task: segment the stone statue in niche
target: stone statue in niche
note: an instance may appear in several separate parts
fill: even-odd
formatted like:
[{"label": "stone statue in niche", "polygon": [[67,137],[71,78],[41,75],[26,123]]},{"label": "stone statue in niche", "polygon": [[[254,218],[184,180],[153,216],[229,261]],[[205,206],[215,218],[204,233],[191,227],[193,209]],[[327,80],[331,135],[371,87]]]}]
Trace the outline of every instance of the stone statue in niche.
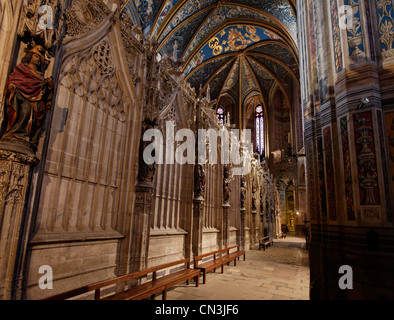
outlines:
[{"label": "stone statue in niche", "polygon": [[230,206],[230,196],[231,190],[230,186],[231,178],[231,170],[229,166],[227,165],[224,166],[223,179],[223,206]]},{"label": "stone statue in niche", "polygon": [[197,198],[202,198],[204,194],[205,190],[206,181],[206,177],[205,173],[204,168],[201,164],[197,164],[195,165],[194,174],[194,196],[197,200]]},{"label": "stone statue in niche", "polygon": [[257,209],[257,203],[256,205],[257,201],[255,191],[252,191],[252,210],[254,213]]},{"label": "stone statue in niche", "polygon": [[45,79],[41,69],[45,62],[45,50],[42,46],[33,44],[28,46],[25,50],[25,54],[20,64],[16,66],[10,75],[5,87],[4,112],[4,120],[1,127],[0,140],[0,148],[31,155],[34,154],[37,148],[38,140],[46,115],[51,108],[53,93],[53,83],[52,78]]},{"label": "stone statue in niche", "polygon": [[148,130],[154,128],[156,122],[155,120],[151,121],[152,120],[145,119],[142,126],[140,145],[139,152],[139,156],[138,179],[139,185],[143,185],[150,186],[152,185],[154,179],[154,175],[156,171],[156,164],[147,164],[144,160],[143,155],[145,148],[151,143],[143,140],[144,133]]},{"label": "stone statue in niche", "polygon": [[243,209],[245,208],[246,194],[246,179],[243,175],[241,178],[240,196],[241,205],[241,209]]}]

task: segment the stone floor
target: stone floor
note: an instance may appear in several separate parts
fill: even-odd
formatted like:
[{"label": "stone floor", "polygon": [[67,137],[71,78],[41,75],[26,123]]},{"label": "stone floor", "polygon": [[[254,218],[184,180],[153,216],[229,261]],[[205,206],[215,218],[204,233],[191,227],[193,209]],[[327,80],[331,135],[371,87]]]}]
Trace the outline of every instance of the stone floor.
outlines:
[{"label": "stone floor", "polygon": [[275,240],[274,245],[264,250],[251,250],[246,253],[246,261],[240,260],[235,267],[231,264],[230,266],[225,266],[225,270],[222,275],[219,268],[216,273],[212,272],[208,273],[206,285],[202,284],[202,276],[200,279],[200,285],[197,289],[192,283],[188,286],[185,284],[180,284],[168,292],[167,299],[170,300],[294,300],[309,300],[309,275],[308,252],[305,248],[305,239],[299,237],[288,235],[286,239]]}]

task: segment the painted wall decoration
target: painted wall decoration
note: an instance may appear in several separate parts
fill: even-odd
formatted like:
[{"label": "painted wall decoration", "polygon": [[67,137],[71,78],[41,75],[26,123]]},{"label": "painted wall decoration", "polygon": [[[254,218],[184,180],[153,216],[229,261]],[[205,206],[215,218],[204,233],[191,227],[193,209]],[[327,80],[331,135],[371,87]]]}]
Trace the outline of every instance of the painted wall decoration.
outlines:
[{"label": "painted wall decoration", "polygon": [[343,70],[343,59],[342,48],[340,32],[339,23],[339,17],[337,0],[331,0],[331,12],[332,32],[334,48],[334,52],[335,62],[336,72],[339,72]]},{"label": "painted wall decoration", "polygon": [[176,40],[178,44],[178,59],[184,55],[184,51],[188,45],[188,43],[194,38],[194,33],[189,30],[196,30],[203,23],[210,12],[204,11],[203,12],[196,14],[193,20],[177,28],[166,40],[162,46],[159,51],[162,56],[168,54],[172,55],[173,51],[173,47]]},{"label": "painted wall decoration", "polygon": [[342,146],[344,169],[345,192],[347,211],[347,216],[349,221],[355,220],[354,204],[353,193],[353,188],[351,168],[350,155],[349,143],[348,120],[347,116],[340,119],[341,130]]},{"label": "painted wall decoration", "polygon": [[308,183],[307,196],[307,200],[309,205],[307,206],[310,210],[309,215],[312,220],[316,220],[317,218],[317,214],[315,208],[317,194],[316,193],[316,188],[314,177],[314,160],[312,140],[308,140],[310,141],[306,141],[306,149],[305,147],[306,155],[306,175]]},{"label": "painted wall decoration", "polygon": [[394,48],[394,6],[393,1],[389,0],[376,0],[376,10],[377,16],[378,30],[380,38],[380,46],[383,56],[384,57],[388,57],[394,55],[390,50]]},{"label": "painted wall decoration", "polygon": [[250,69],[245,59],[241,59],[241,66],[242,64],[241,73],[241,80],[242,88],[241,86],[242,101],[244,101],[248,96],[251,92],[260,92],[260,89],[258,84],[255,80],[254,76],[252,74],[253,71]]},{"label": "painted wall decoration", "polygon": [[168,24],[159,40],[160,43],[164,38],[166,36],[177,26],[183,21],[188,18],[190,17],[197,12],[204,9],[213,4],[218,0],[200,0],[198,1],[189,1],[183,5],[181,9],[175,14],[174,18],[172,18],[170,23]]},{"label": "painted wall decoration", "polygon": [[257,77],[262,93],[263,97],[268,97],[269,95],[270,90],[272,86],[275,81],[273,77],[263,68],[254,60],[248,57],[247,59]]},{"label": "painted wall decoration", "polygon": [[344,0],[344,4],[352,7],[353,13],[353,29],[347,28],[348,41],[349,51],[349,56],[352,57],[355,62],[357,62],[359,57],[364,55],[365,52],[363,36],[363,31],[361,22],[360,11],[360,0]]},{"label": "painted wall decoration", "polygon": [[272,60],[264,57],[258,56],[253,56],[253,60],[254,59],[264,66],[268,71],[280,81],[281,81],[281,84],[286,92],[290,92],[291,89],[289,85],[289,81],[285,81],[287,80],[291,77],[290,73],[280,64],[275,61]]},{"label": "painted wall decoration", "polygon": [[[394,199],[394,112],[389,112],[385,114],[386,134],[388,149],[388,153],[390,172],[391,182],[392,194],[391,198]],[[392,212],[391,218],[390,216],[389,221],[393,221],[394,217]]]},{"label": "painted wall decoration", "polygon": [[289,30],[295,39],[297,39],[297,26],[296,15],[290,4],[288,2],[290,1],[282,0],[232,0],[232,2],[244,4],[264,11],[271,14],[276,18],[280,20]]},{"label": "painted wall decoration", "polygon": [[223,6],[212,12],[209,17],[204,23],[198,31],[198,33],[190,44],[185,53],[185,59],[192,51],[201,40],[222,23],[227,19],[238,18],[245,18],[249,19],[264,20],[270,22],[272,21],[264,16],[264,15],[250,9],[235,6],[231,6],[223,5]]},{"label": "painted wall decoration", "polygon": [[134,0],[135,6],[136,6],[141,17],[144,33],[147,35],[150,31],[157,15],[163,2],[165,2],[162,0]]},{"label": "painted wall decoration", "polygon": [[298,79],[299,77],[299,66],[297,61],[295,57],[288,49],[284,47],[282,43],[269,43],[264,45],[253,48],[250,52],[251,54],[255,52],[265,54],[280,60],[285,63],[296,76]]},{"label": "painted wall decoration", "polygon": [[372,113],[370,110],[365,112],[359,113],[353,115],[354,129],[354,135],[357,159],[360,203],[362,205],[380,205],[380,200],[378,182],[378,176],[375,151],[375,144],[373,132]]},{"label": "painted wall decoration", "polygon": [[240,76],[239,78],[240,70],[240,59],[237,59],[234,63],[232,68],[227,77],[223,85],[222,93],[224,94],[228,94],[232,97],[233,97],[235,101],[239,101],[239,92]]},{"label": "painted wall decoration", "polygon": [[193,59],[189,65],[185,70],[185,76],[193,69],[194,60],[198,59],[202,59],[202,62],[218,55],[226,53],[236,52],[244,49],[257,42],[264,40],[279,40],[280,38],[275,34],[265,29],[249,25],[235,25],[227,27],[210,39]]},{"label": "painted wall decoration", "polygon": [[[379,136],[379,141],[381,153],[382,167],[384,174],[383,173],[385,198],[390,200],[389,182],[389,178],[387,174],[387,151],[385,146],[385,142],[383,130],[383,124],[382,113],[379,109],[378,111],[377,109],[378,132]],[[389,213],[391,211],[390,208],[390,202],[386,200],[386,211],[388,215],[388,219],[390,222],[391,216]]]},{"label": "painted wall decoration", "polygon": [[330,220],[336,220],[337,216],[336,207],[336,201],[335,188],[334,173],[333,154],[331,140],[332,142],[331,126],[328,126],[323,129],[324,159],[326,178],[326,189],[328,205],[328,215]]},{"label": "painted wall decoration", "polygon": [[320,137],[316,139],[317,154],[318,172],[317,171],[318,177],[318,185],[317,187],[319,191],[320,200],[316,206],[319,214],[320,211],[322,217],[326,218],[327,216],[327,198],[325,178],[324,157],[324,152],[323,137]]},{"label": "painted wall decoration", "polygon": [[220,94],[224,84],[225,83],[228,76],[234,63],[232,62],[228,62],[227,64],[222,67],[222,68],[217,74],[210,82],[211,94],[212,97],[218,97]]},{"label": "painted wall decoration", "polygon": [[[231,57],[227,57],[225,56],[223,57],[219,57],[215,60],[202,66],[187,78],[188,82],[192,85],[191,86],[195,88],[198,92],[200,85],[204,85],[211,75],[216,72],[225,65],[231,60]],[[199,59],[197,62],[196,60],[196,66],[197,66],[202,63]]]},{"label": "painted wall decoration", "polygon": [[372,24],[372,18],[370,5],[369,1],[366,1],[364,2],[365,6],[365,13],[367,21],[368,35],[370,51],[370,57],[372,61],[376,61],[375,47],[374,40]]},{"label": "painted wall decoration", "polygon": [[159,14],[156,24],[153,29],[152,35],[154,36],[164,20],[173,7],[176,5],[179,0],[167,0],[163,8]]},{"label": "painted wall decoration", "polygon": [[326,55],[328,44],[329,38],[325,31],[326,24],[325,19],[325,9],[322,2],[318,1],[313,2],[314,10],[314,21],[316,42],[317,64],[317,70],[318,84],[319,90],[315,93],[319,94],[319,100],[321,105],[328,101],[329,96],[328,61]]}]

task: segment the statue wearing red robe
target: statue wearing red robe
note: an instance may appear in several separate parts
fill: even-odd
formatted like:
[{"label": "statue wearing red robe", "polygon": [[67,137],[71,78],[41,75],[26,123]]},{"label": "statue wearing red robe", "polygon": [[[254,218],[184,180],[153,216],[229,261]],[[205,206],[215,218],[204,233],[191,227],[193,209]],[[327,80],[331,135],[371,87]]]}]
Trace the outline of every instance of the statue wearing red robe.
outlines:
[{"label": "statue wearing red robe", "polygon": [[8,144],[14,144],[26,147],[34,152],[36,149],[40,132],[47,112],[51,106],[52,92],[52,79],[44,79],[43,74],[37,70],[44,62],[43,47],[37,46],[27,52],[20,65],[16,66],[10,75],[6,84],[5,99],[4,121],[3,123],[0,142],[5,142]]}]

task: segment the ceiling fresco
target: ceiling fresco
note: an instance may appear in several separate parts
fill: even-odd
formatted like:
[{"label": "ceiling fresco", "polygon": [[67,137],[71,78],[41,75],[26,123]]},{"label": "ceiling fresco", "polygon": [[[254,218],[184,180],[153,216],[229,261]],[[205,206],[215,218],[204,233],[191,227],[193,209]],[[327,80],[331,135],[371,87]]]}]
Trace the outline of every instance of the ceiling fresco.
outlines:
[{"label": "ceiling fresco", "polygon": [[227,53],[236,52],[244,49],[263,40],[275,39],[277,40],[281,39],[276,34],[265,29],[251,25],[234,25],[222,29],[219,33],[215,34],[193,58],[185,70],[185,76],[187,76],[198,64],[223,53]]},{"label": "ceiling fresco", "polygon": [[219,100],[221,96],[230,95],[240,105],[255,95],[260,97],[266,102],[271,88],[275,85],[285,92],[291,88],[290,82],[299,82],[296,11],[295,0],[131,0],[123,7],[125,12],[134,9],[134,15],[139,15],[140,19],[139,23],[146,37],[156,41],[158,45],[158,52],[162,56],[171,55],[182,61],[184,76],[198,94],[205,94],[208,87],[212,98]]}]

